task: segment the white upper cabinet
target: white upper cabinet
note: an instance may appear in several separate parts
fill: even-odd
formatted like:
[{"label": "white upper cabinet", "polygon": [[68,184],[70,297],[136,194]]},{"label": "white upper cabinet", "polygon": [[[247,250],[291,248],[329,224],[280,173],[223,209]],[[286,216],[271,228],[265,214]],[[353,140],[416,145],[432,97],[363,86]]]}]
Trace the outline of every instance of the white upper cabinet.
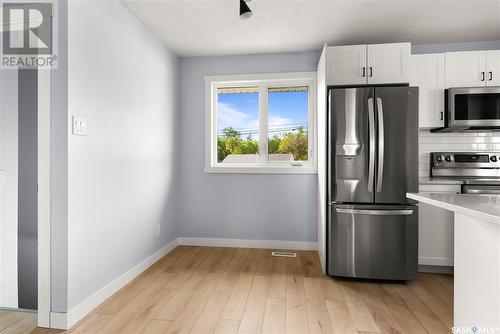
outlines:
[{"label": "white upper cabinet", "polygon": [[375,44],[367,46],[367,54],[368,84],[380,84],[403,83],[408,83],[410,76],[410,65],[411,43],[391,43],[389,44]]},{"label": "white upper cabinet", "polygon": [[444,126],[444,106],[445,56],[442,54],[433,54],[411,55],[411,76],[410,85],[419,87],[419,128],[435,128]]},{"label": "white upper cabinet", "polygon": [[487,81],[486,65],[487,51],[467,51],[465,52],[449,52],[445,54],[445,62],[446,66],[445,75],[445,88],[454,87],[470,87],[485,86]]},{"label": "white upper cabinet", "polygon": [[409,82],[411,43],[391,43],[389,44],[359,45],[345,46],[332,46],[327,48],[327,85],[352,85],[375,84],[405,83]]},{"label": "white upper cabinet", "polygon": [[366,62],[366,45],[355,45],[351,46],[341,46],[327,47],[327,55],[326,59],[327,67],[327,85],[347,85],[366,84],[366,77],[367,73]]},{"label": "white upper cabinet", "polygon": [[487,65],[486,72],[486,86],[500,86],[500,50],[494,50],[492,51],[486,51]]}]

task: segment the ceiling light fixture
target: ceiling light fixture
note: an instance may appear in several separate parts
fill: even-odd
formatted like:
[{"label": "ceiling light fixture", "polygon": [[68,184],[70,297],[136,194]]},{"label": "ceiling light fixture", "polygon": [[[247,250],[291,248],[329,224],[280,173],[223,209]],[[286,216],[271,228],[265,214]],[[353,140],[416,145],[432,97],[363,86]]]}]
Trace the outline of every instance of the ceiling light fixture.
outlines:
[{"label": "ceiling light fixture", "polygon": [[246,3],[246,2],[250,0],[240,0],[240,19],[246,19],[250,18],[253,14],[252,12]]}]

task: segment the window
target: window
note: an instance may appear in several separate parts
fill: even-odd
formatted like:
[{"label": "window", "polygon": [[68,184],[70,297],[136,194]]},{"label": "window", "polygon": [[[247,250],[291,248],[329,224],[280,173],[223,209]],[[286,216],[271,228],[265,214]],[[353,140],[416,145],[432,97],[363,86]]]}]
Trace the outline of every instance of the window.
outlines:
[{"label": "window", "polygon": [[212,77],[206,77],[207,105],[206,172],[250,173],[315,173],[314,110],[314,83],[315,73],[302,73]]}]

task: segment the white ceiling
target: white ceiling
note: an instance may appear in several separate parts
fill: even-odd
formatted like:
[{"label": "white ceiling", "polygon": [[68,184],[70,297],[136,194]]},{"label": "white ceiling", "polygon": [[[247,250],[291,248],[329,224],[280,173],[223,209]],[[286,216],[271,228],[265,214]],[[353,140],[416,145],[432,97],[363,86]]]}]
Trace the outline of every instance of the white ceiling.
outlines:
[{"label": "white ceiling", "polygon": [[415,43],[431,43],[473,41],[500,40],[500,1],[470,0],[466,1],[396,0],[391,1],[373,0],[253,0],[248,3],[255,15],[247,20],[239,20],[239,0],[122,0],[125,6],[158,36],[172,51],[181,56],[221,55],[319,50],[325,41],[331,44],[349,44],[409,41]]}]

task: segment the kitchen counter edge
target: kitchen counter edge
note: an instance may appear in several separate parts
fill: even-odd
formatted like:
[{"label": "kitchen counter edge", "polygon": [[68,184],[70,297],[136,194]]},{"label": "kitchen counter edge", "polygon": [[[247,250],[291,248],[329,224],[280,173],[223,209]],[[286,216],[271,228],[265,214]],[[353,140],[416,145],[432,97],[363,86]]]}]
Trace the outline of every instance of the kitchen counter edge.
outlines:
[{"label": "kitchen counter edge", "polygon": [[407,197],[414,200],[468,216],[491,223],[500,224],[500,196],[492,195],[475,195],[444,193],[406,193]]}]

